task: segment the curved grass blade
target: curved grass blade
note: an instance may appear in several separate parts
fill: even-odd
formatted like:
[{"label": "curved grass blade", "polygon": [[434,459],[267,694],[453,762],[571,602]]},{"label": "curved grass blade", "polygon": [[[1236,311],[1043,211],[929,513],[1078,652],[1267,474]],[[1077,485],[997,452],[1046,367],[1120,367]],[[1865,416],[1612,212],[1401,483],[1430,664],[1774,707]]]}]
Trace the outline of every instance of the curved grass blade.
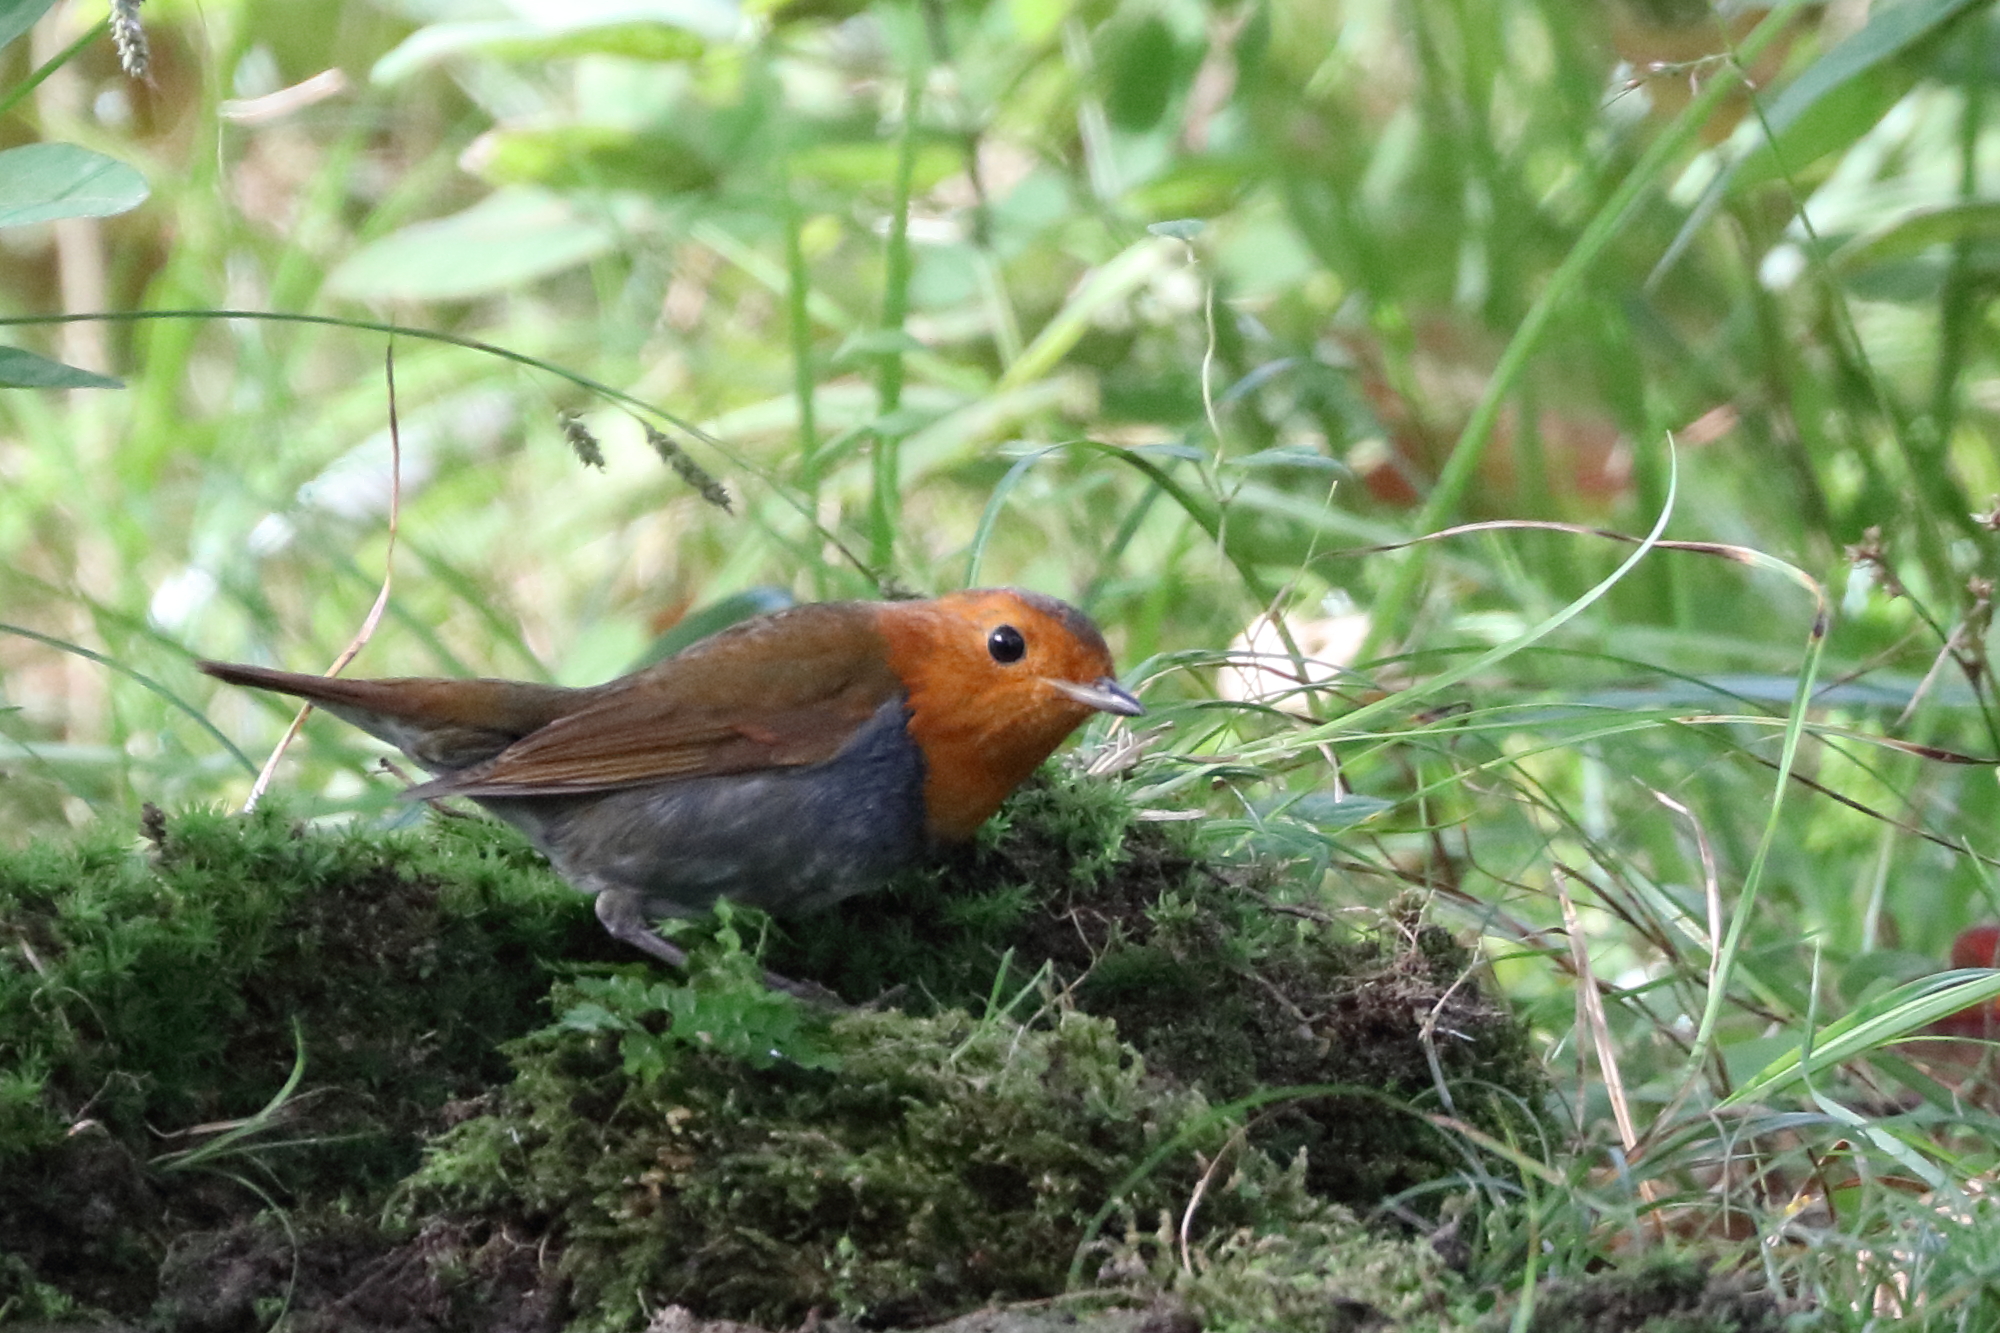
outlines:
[{"label": "curved grass blade", "polygon": [[20,626],[0,622],[0,633],[13,634],[83,658],[123,674],[159,697],[194,721],[254,776],[259,766],[237,747],[198,710],[160,683],[112,658],[76,644]]}]

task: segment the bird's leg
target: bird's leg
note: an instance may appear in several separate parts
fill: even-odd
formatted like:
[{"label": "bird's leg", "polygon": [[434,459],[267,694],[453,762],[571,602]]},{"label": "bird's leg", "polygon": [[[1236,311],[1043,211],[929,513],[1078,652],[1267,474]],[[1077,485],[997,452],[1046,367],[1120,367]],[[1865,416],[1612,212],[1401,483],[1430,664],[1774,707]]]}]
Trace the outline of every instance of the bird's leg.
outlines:
[{"label": "bird's leg", "polygon": [[[630,889],[603,889],[595,895],[595,910],[597,917],[611,935],[680,969],[687,968],[687,954],[653,930],[644,918],[642,897]],[[845,1004],[836,993],[815,983],[795,981],[767,970],[763,972],[763,983],[770,989],[788,994],[806,1003],[825,1008],[844,1008]]]},{"label": "bird's leg", "polygon": [[838,994],[830,989],[810,981],[796,981],[766,969],[763,973],[763,981],[767,988],[790,995],[803,1003],[825,1010],[844,1010],[849,1007]]},{"label": "bird's leg", "polygon": [[651,929],[643,917],[641,896],[633,890],[606,888],[595,894],[595,914],[611,935],[680,969],[684,969],[688,961],[686,953]]}]

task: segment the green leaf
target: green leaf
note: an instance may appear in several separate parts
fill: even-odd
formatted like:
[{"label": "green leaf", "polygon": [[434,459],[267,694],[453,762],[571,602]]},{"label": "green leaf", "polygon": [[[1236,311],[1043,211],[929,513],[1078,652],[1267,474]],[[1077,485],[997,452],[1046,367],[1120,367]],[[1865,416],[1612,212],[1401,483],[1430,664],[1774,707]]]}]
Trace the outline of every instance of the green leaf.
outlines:
[{"label": "green leaf", "polygon": [[25,33],[53,4],[55,0],[0,0],[0,49]]},{"label": "green leaf", "polygon": [[441,22],[421,28],[377,61],[370,76],[377,84],[391,84],[443,61],[470,56],[526,62],[599,54],[662,62],[692,59],[703,54],[711,43],[734,37],[738,26],[709,6],[683,6],[685,13],[636,15],[629,6],[614,15],[600,6],[582,5],[566,17],[545,13],[532,20],[494,20]]},{"label": "green leaf", "polygon": [[66,218],[110,216],[130,210],[149,197],[145,179],[133,168],[112,158],[70,144],[41,143],[0,151],[0,226],[18,226]]},{"label": "green leaf", "polygon": [[1815,65],[1780,98],[1767,117],[1772,134],[1760,134],[1752,147],[1733,164],[1726,177],[1728,193],[1736,194],[1804,167],[1859,140],[1915,85],[1922,71],[1916,62],[1886,61],[1854,70],[1842,84],[1807,102],[1791,96],[1823,65]]},{"label": "green leaf", "polygon": [[[896,142],[836,139],[797,149],[790,159],[790,169],[797,178],[810,180],[837,190],[871,190],[892,176],[901,146]],[[962,145],[935,136],[918,145],[912,165],[912,188],[919,193],[930,190],[962,168]]]},{"label": "green leaf", "polygon": [[589,1032],[611,1031],[620,1032],[632,1030],[634,1025],[626,1019],[614,1014],[603,1005],[595,1002],[585,1002],[573,1006],[564,1012],[557,1025],[570,1030]]},{"label": "green leaf", "polygon": [[1249,189],[1255,187],[1259,165],[1245,158],[1211,155],[1199,159],[1175,161],[1127,191],[1126,206],[1143,215],[1164,215],[1178,220],[1149,225],[1149,232],[1191,242],[1203,226],[1202,219],[1225,215]]},{"label": "green leaf", "polygon": [[1280,445],[1242,456],[1223,459],[1222,466],[1245,469],[1254,469],[1280,467],[1298,467],[1344,474],[1349,472],[1347,465],[1310,446],[1304,445]]},{"label": "green leaf", "polygon": [[120,380],[48,359],[22,349],[8,346],[0,346],[0,388],[124,388]]},{"label": "green leaf", "polygon": [[681,1049],[707,1050],[764,1069],[785,1062],[812,1069],[836,1069],[840,1061],[826,1044],[827,1015],[805,1007],[793,998],[767,988],[753,958],[745,952],[726,918],[726,906],[718,916],[720,928],[710,944],[697,947],[690,984],[647,983],[629,976],[579,979],[574,988],[581,1001],[565,1009],[556,1026],[571,1031],[617,1033],[625,1073],[642,1081],[661,1077],[673,1064]]},{"label": "green leaf", "polygon": [[614,248],[619,232],[609,219],[581,217],[561,198],[531,189],[504,189],[457,215],[414,224],[368,245],[337,266],[327,282],[333,294],[360,299],[452,300],[485,295],[572,268]]},{"label": "green leaf", "polygon": [[1904,58],[1941,34],[1947,25],[1975,6],[1979,0],[1909,0],[1901,4],[1875,7],[1868,23],[1809,66],[1780,93],[1762,118],[1748,117],[1738,134],[1759,136],[1710,183],[1654,270],[1653,282],[1669,270],[1726,197],[1786,173],[1801,169],[1829,153],[1846,148],[1865,135],[1925,72],[1918,62]]},{"label": "green leaf", "polygon": [[896,354],[919,353],[926,350],[923,344],[903,329],[860,329],[847,337],[836,351],[830,364],[836,367],[844,367],[859,361]]},{"label": "green leaf", "polygon": [[1831,259],[1836,271],[1847,272],[1889,261],[1915,257],[1934,246],[1966,239],[1991,240],[2000,238],[2000,202],[1982,200],[1957,202],[1914,210],[1857,237],[1837,251]]},{"label": "green leaf", "polygon": [[1353,827],[1393,810],[1396,803],[1375,797],[1353,794],[1337,799],[1326,793],[1307,793],[1283,812],[1323,831],[1334,831]]},{"label": "green leaf", "polygon": [[556,191],[583,189],[627,189],[659,197],[711,189],[720,177],[716,167],[681,135],[664,128],[633,130],[615,126],[567,125],[554,127],[492,130],[480,137],[466,155],[467,166],[482,178],[496,184],[540,185]]},{"label": "green leaf", "polygon": [[1800,168],[1859,139],[1914,85],[1923,70],[1903,58],[1941,34],[1945,26],[1976,4],[1978,0],[1909,0],[1905,3],[1874,7],[1869,22],[1808,67],[1778,95],[1765,116],[1770,132],[1730,168],[1727,187],[1733,192]]},{"label": "green leaf", "polygon": [[1104,103],[1107,117],[1115,127],[1134,134],[1150,130],[1160,121],[1177,89],[1179,66],[1183,63],[1172,29],[1157,14],[1148,14],[1135,21],[1111,26],[1101,36],[1100,66],[1106,77]]}]

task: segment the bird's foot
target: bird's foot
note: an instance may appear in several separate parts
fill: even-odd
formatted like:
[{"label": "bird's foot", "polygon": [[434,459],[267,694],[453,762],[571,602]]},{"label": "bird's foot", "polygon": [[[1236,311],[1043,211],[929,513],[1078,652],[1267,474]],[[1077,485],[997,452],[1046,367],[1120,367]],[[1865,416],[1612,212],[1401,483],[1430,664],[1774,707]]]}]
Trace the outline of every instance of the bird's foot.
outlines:
[{"label": "bird's foot", "polygon": [[[660,935],[645,921],[641,902],[636,895],[618,890],[603,890],[595,896],[596,915],[611,935],[683,971],[687,970],[688,954]],[[816,983],[796,981],[767,970],[762,973],[764,984],[773,990],[790,995],[804,1003],[823,1009],[843,1009],[848,1007],[837,993]]]},{"label": "bird's foot", "polygon": [[688,961],[687,953],[654,931],[644,919],[641,902],[636,894],[624,890],[606,889],[595,894],[595,913],[607,931],[616,938],[667,963],[677,969],[685,969]]}]

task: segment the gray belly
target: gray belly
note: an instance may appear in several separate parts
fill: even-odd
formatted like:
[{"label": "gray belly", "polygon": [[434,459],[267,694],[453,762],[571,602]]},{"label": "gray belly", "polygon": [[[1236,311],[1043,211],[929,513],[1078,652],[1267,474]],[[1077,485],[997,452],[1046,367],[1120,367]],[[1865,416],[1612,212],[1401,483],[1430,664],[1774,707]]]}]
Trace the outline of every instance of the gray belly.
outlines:
[{"label": "gray belly", "polygon": [[587,894],[618,890],[636,893],[649,917],[697,913],[723,897],[779,914],[809,912],[879,886],[892,874],[916,861],[924,852],[923,757],[906,730],[908,710],[900,699],[884,705],[835,757],[819,765],[754,773],[683,779],[583,796],[476,798],[498,817],[523,829],[567,881]]}]

